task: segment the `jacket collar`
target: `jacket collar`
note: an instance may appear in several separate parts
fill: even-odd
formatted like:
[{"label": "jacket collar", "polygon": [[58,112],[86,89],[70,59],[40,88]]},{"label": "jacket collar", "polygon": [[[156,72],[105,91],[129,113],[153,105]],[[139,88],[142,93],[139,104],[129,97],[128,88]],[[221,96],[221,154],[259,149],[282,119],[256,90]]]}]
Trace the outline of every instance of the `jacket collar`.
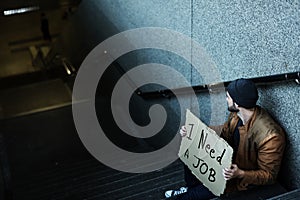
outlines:
[{"label": "jacket collar", "polygon": [[[240,127],[241,128],[245,130],[247,133],[253,125],[258,115],[260,115],[261,111],[261,107],[260,106],[256,106],[254,109],[254,112],[250,119],[248,120],[246,124]],[[237,116],[237,115],[236,113],[236,117],[240,118]]]}]

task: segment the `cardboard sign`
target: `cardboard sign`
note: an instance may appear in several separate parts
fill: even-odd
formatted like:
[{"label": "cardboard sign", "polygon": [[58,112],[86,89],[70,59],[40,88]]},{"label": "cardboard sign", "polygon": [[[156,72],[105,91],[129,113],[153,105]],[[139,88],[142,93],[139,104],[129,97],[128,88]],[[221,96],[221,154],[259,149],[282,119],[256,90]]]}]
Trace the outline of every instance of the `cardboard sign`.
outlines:
[{"label": "cardboard sign", "polygon": [[185,125],[187,130],[187,135],[182,138],[179,154],[180,159],[184,162],[196,177],[211,191],[214,195],[219,196],[224,192],[226,185],[226,181],[221,171],[225,168],[229,168],[231,165],[233,150],[224,139],[220,138],[213,130],[208,127],[188,110],[187,109],[186,117],[186,121]]}]

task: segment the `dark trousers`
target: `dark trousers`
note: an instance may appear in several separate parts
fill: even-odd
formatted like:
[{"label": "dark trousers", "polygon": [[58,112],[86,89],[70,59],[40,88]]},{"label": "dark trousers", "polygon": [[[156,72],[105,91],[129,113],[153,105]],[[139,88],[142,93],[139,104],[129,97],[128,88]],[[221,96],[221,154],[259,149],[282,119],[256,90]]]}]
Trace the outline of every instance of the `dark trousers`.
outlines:
[{"label": "dark trousers", "polygon": [[210,199],[215,197],[215,195],[208,190],[192,173],[188,168],[188,167],[184,165],[184,172],[186,185],[188,188],[188,192],[178,197],[178,200],[205,200]]}]

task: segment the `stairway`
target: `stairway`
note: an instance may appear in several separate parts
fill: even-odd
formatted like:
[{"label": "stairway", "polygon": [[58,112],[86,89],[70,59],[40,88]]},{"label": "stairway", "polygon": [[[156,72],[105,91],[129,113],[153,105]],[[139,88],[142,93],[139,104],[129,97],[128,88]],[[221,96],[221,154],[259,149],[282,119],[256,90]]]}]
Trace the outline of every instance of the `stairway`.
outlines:
[{"label": "stairway", "polygon": [[41,81],[37,82],[19,86],[0,90],[0,119],[2,119],[14,117],[27,114],[50,109],[68,104],[71,104],[71,92],[68,86],[60,79],[49,79],[51,80]]},{"label": "stairway", "polygon": [[[0,128],[0,132],[5,140],[8,162],[7,166],[11,172],[11,183],[10,188],[13,194],[13,200],[114,200],[118,199],[127,200],[138,200],[142,199],[157,200],[164,199],[164,191],[171,189],[177,189],[183,185],[183,166],[179,160],[160,170],[148,173],[138,174],[121,172],[110,168],[104,165],[90,155],[82,144],[75,129],[72,117],[71,94],[68,84],[60,79],[48,79],[44,81],[39,80],[35,73],[19,79],[23,82],[17,85],[19,78],[2,80],[4,86],[0,90]],[[7,88],[9,82],[15,84]]]},{"label": "stairway", "polygon": [[148,200],[157,200],[164,199],[164,191],[170,189],[178,188],[183,185],[183,170],[181,162],[178,160],[167,167],[158,171],[142,174],[136,174],[121,172],[107,167],[95,159],[91,158],[92,159],[74,162],[67,161],[62,163],[56,163],[56,166],[46,171],[40,172],[27,177],[25,176],[14,185],[14,199],[19,200],[95,200],[99,199],[104,200],[138,200],[143,199]]}]

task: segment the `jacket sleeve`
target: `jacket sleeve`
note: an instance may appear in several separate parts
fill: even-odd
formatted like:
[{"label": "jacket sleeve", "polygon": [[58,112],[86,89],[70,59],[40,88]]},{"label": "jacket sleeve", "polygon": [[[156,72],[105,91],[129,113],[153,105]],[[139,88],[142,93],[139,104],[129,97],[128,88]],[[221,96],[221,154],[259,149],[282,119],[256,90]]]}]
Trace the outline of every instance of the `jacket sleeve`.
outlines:
[{"label": "jacket sleeve", "polygon": [[256,185],[261,185],[270,184],[274,183],[277,177],[280,167],[282,159],[285,146],[285,139],[284,134],[270,134],[259,144],[258,151],[258,161],[257,159],[258,169],[256,170],[245,170],[244,176],[239,184],[243,187],[246,187],[251,184]]}]

